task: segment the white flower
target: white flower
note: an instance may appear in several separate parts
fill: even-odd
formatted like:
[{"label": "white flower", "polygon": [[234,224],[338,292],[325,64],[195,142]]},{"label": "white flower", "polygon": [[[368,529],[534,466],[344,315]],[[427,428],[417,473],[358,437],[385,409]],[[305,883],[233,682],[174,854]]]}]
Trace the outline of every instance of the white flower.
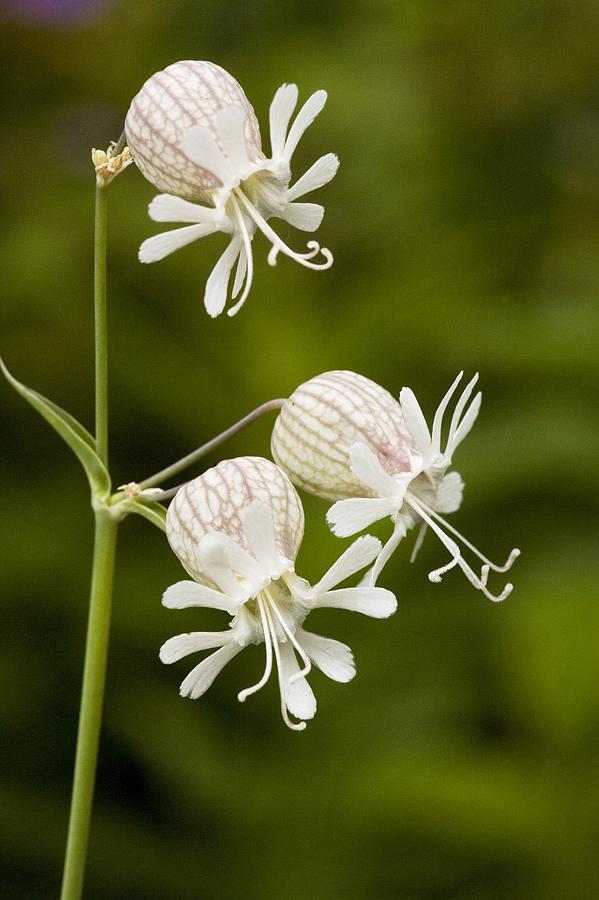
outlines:
[{"label": "white flower", "polygon": [[[160,659],[170,664],[192,653],[219,647],[191,671],[179,687],[182,696],[197,699],[207,690],[223,667],[248,644],[265,644],[265,667],[261,679],[237,695],[242,702],[266,683],[275,664],[278,674],[282,718],[290,728],[301,731],[316,712],[316,700],[306,678],[313,662],[328,678],[345,683],[356,674],[351,650],[345,644],[304,630],[303,624],[309,612],[322,606],[352,610],[380,619],[394,613],[397,603],[392,592],[376,587],[337,588],[339,584],[373,562],[380,550],[380,542],[369,536],[360,538],[351,545],[314,587],[295,573],[295,559],[303,533],[303,516],[298,529],[297,509],[302,507],[291,482],[272,462],[246,457],[221,463],[180,490],[170,507],[167,518],[167,537],[180,559],[196,580],[179,582],[166,590],[162,603],[169,608],[208,607],[225,611],[232,617],[227,630],[218,632],[197,632],[175,636],[162,645]],[[267,473],[271,474],[274,488],[270,495]]]},{"label": "white flower", "polygon": [[[385,564],[410,527],[422,524],[411,559],[416,556],[427,528],[433,531],[450,554],[450,562],[428,574],[431,581],[438,582],[444,573],[456,566],[460,567],[470,582],[492,600],[502,600],[512,591],[509,583],[499,595],[492,594],[487,587],[489,571],[506,572],[520,553],[514,548],[504,565],[493,564],[440,515],[455,512],[461,504],[464,484],[459,472],[449,471],[455,451],[472,427],[480,409],[480,392],[470,401],[478,376],[472,379],[461,394],[452,416],[444,446],[442,440],[444,415],[462,377],[460,373],[438,407],[431,432],[413,392],[408,388],[402,389],[399,403],[371,382],[357,381],[355,373],[333,372],[316,378],[299,388],[285,404],[273,432],[273,456],[297,484],[328,499],[337,499],[326,516],[334,533],[342,537],[354,534],[381,519],[391,517],[395,528],[363,583],[373,585]],[[482,561],[481,573],[477,574],[467,562],[455,538]],[[339,471],[339,457],[345,460],[346,476],[342,477]],[[327,460],[334,457],[331,476],[327,479]],[[379,397],[383,400],[379,407],[375,404]]]},{"label": "white flower", "polygon": [[363,442],[372,448],[390,475],[409,470],[415,444],[408,430],[399,403],[390,393],[370,379],[350,371],[340,370],[321,374],[300,385],[284,404],[274,426],[271,444],[273,458],[289,475],[295,484],[310,493],[331,500],[375,494],[364,490],[364,486],[348,466],[349,450],[353,443]]},{"label": "white flower", "polygon": [[[169,192],[155,197],[148,210],[154,221],[190,223],[184,227],[160,234],[143,242],[138,256],[142,262],[154,262],[201,237],[218,231],[230,235],[230,241],[207,281],[204,302],[210,316],[219,316],[226,304],[232,267],[237,265],[231,296],[239,301],[227,311],[233,316],[243,304],[249,292],[253,276],[252,238],[259,229],[272,245],[267,261],[274,266],[279,251],[310,269],[328,269],[334,260],[329,250],[310,240],[305,253],[294,252],[275,232],[266,221],[274,216],[308,233],[318,229],[325,211],[320,204],[296,201],[330,181],[338,169],[338,159],[332,152],[318,159],[294,185],[290,186],[292,156],[302,135],[326,103],[327,93],[320,89],[306,101],[289,127],[298,99],[298,89],[293,83],[279,87],[270,106],[270,159],[262,152],[259,128],[254,112],[238,82],[223,69],[209,62],[181,61],[150,77],[132,102],[126,120],[127,139],[135,162],[151,183]],[[319,252],[325,257],[323,263],[313,261]]]}]

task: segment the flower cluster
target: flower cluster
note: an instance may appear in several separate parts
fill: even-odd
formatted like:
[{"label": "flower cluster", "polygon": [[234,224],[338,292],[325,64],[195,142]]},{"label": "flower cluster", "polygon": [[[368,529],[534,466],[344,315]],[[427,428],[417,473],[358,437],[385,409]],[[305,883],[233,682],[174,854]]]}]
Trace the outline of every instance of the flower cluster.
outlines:
[{"label": "flower cluster", "polygon": [[[169,608],[212,607],[231,616],[226,631],[184,633],[168,640],[159,652],[163,662],[172,663],[191,653],[212,650],[181,683],[181,695],[195,699],[205,692],[224,665],[249,644],[265,644],[265,670],[258,681],[238,694],[240,702],[261,688],[277,668],[283,721],[292,729],[301,730],[316,711],[316,702],[307,678],[313,664],[339,683],[350,680],[355,672],[351,651],[343,644],[304,629],[308,613],[323,606],[352,610],[377,618],[387,617],[397,608],[394,594],[376,584],[387,561],[411,528],[420,527],[411,556],[414,560],[428,530],[437,537],[450,558],[428,574],[433,583],[457,566],[472,585],[490,599],[499,602],[513,590],[509,582],[496,594],[488,587],[489,572],[506,573],[520,552],[514,548],[503,565],[493,563],[446,520],[462,505],[463,477],[452,468],[454,454],[473,426],[481,406],[476,374],[463,388],[461,372],[440,402],[430,427],[411,388],[403,388],[398,399],[367,378],[349,371],[332,371],[310,379],[284,401],[273,430],[271,447],[275,463],[255,456],[223,461],[179,490],[167,513],[166,530],[171,546],[193,580],[180,582],[167,589],[162,602]],[[247,298],[253,279],[252,241],[258,230],[270,241],[269,264],[282,253],[311,269],[326,269],[333,263],[330,251],[311,240],[305,253],[294,252],[268,224],[275,217],[309,233],[322,222],[323,206],[300,199],[332,180],[339,162],[332,152],[321,157],[292,185],[290,162],[301,137],[325,105],[326,93],[320,89],[307,100],[292,121],[298,100],[298,88],[291,83],[278,88],[270,107],[270,156],[263,153],[258,120],[241,86],[228,72],[210,62],[182,61],[152,76],[132,101],[125,123],[129,153],[146,178],[163,192],[150,203],[149,212],[154,221],[186,223],[182,227],[150,237],[140,245],[139,260],[151,263],[208,234],[224,232],[230,240],[207,281],[204,302],[210,316],[219,316],[232,296],[228,314],[234,316]],[[326,520],[337,537],[352,536],[389,517],[393,531],[384,545],[370,535],[359,536],[314,586],[296,574],[295,565],[303,535],[304,513],[295,486],[332,502]],[[360,571],[367,570],[357,586],[340,586]],[[229,286],[233,266],[237,266],[231,292]]]}]

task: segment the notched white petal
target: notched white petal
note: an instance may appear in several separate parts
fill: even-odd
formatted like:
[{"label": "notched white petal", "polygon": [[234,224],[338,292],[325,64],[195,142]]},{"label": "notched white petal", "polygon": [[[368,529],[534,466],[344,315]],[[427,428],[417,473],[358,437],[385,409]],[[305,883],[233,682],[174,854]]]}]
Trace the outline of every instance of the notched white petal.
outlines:
[{"label": "notched white petal", "polygon": [[148,207],[148,212],[153,221],[164,222],[183,222],[212,224],[216,231],[223,222],[223,215],[221,210],[191,202],[170,194],[160,194],[153,198]]},{"label": "notched white petal", "polygon": [[293,649],[289,643],[280,644],[281,670],[282,688],[285,704],[292,715],[301,720],[312,719],[316,713],[317,705],[315,696],[305,677],[293,678],[301,672]]},{"label": "notched white petal", "polygon": [[464,484],[462,477],[458,472],[452,471],[444,477],[437,491],[435,501],[435,512],[448,514],[457,511],[461,505],[463,496]]},{"label": "notched white petal", "polygon": [[369,488],[382,497],[395,497],[399,492],[398,482],[386,472],[376,454],[365,443],[357,442],[350,447],[350,465],[353,473]]},{"label": "notched white petal", "polygon": [[196,699],[204,694],[224,667],[242,648],[233,641],[209,656],[196,666],[183,681],[180,686],[180,696]]},{"label": "notched white petal", "polygon": [[334,590],[326,593],[318,601],[318,607],[335,608],[358,612],[373,618],[387,618],[397,610],[397,601],[395,595],[387,589],[375,587],[359,587]]},{"label": "notched white petal", "polygon": [[212,132],[207,128],[201,125],[194,125],[183,134],[181,141],[181,147],[186,156],[197,165],[209,172],[225,186],[235,180],[235,173],[230,161],[224,154],[218,145]]},{"label": "notched white petal", "polygon": [[221,314],[226,304],[228,287],[232,268],[236,261],[242,247],[242,238],[234,237],[229,244],[217,262],[207,282],[205,291],[204,304],[207,312],[213,318]]},{"label": "notched white petal", "polygon": [[297,229],[308,232],[314,232],[320,227],[324,214],[324,208],[321,204],[295,202],[287,205],[279,217]]},{"label": "notched white petal", "polygon": [[324,637],[298,628],[297,636],[305,651],[317,667],[329,678],[340,683],[347,683],[355,676],[356,672],[353,654],[348,646],[336,640]]},{"label": "notched white petal", "polygon": [[321,157],[299,178],[297,182],[288,189],[287,198],[290,202],[296,200],[315,190],[319,189],[328,183],[335,175],[339,166],[339,159],[334,153],[328,153]]},{"label": "notched white petal", "polygon": [[225,594],[193,581],[180,581],[167,588],[163,595],[162,604],[166,607],[172,609],[183,609],[193,607],[209,608],[226,611],[233,615],[237,611],[239,603]]},{"label": "notched white petal", "polygon": [[296,107],[298,98],[298,89],[296,84],[283,84],[278,88],[270,105],[269,116],[271,151],[273,159],[278,159],[283,156],[286,135],[290,119]]},{"label": "notched white petal", "polygon": [[381,542],[369,534],[359,538],[351,544],[329,569],[312,590],[314,596],[328,591],[367,566],[376,558],[381,549]]},{"label": "notched white petal", "polygon": [[204,237],[216,230],[211,224],[194,224],[159,234],[146,239],[139,248],[138,257],[141,263],[150,263],[158,261],[194,241]]},{"label": "notched white petal", "polygon": [[284,156],[287,161],[290,160],[303,134],[322,110],[327,100],[327,92],[323,90],[318,90],[307,100],[300,110],[293,123],[285,142],[284,151]]},{"label": "notched white petal", "polygon": [[160,660],[166,664],[171,664],[193,653],[222,646],[232,641],[232,631],[225,632],[195,632],[177,635],[166,641],[160,649],[159,654]]},{"label": "notched white petal", "polygon": [[238,178],[246,177],[251,167],[251,163],[248,156],[245,136],[246,114],[240,106],[227,106],[216,112],[215,121],[220,140],[233,171]]},{"label": "notched white petal", "polygon": [[388,516],[394,515],[398,509],[398,501],[393,498],[353,498],[337,501],[328,511],[326,516],[328,524],[335,535],[339,537],[348,537],[368,527],[375,522]]},{"label": "notched white petal", "polygon": [[432,439],[424,415],[414,393],[410,388],[404,387],[400,393],[400,403],[406,425],[415,442],[422,457],[425,465],[429,462],[433,452]]}]

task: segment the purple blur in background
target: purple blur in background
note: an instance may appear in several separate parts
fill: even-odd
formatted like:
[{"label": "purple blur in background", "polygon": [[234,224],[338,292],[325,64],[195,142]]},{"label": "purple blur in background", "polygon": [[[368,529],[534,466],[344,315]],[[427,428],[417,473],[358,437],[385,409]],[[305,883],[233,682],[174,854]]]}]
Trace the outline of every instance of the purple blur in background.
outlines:
[{"label": "purple blur in background", "polygon": [[0,0],[0,7],[5,15],[32,24],[54,24],[58,25],[70,23],[75,24],[93,19],[111,5],[112,0]]}]

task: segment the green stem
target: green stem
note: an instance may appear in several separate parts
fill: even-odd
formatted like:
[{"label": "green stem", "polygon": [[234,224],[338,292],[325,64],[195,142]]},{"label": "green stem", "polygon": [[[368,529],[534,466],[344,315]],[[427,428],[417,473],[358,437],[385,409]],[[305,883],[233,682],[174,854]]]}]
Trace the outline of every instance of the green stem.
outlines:
[{"label": "green stem", "polygon": [[[95,497],[93,503],[95,511],[95,534],[91,589],[74,774],[61,900],[80,900],[85,872],[88,840],[93,800],[103,703],[110,623],[118,520],[102,502],[101,498]],[[106,295],[107,185],[96,184],[94,255],[95,362],[95,433],[97,454],[106,466],[108,457],[108,376]]]},{"label": "green stem", "polygon": [[80,900],[84,878],[101,724],[110,623],[116,542],[118,523],[103,509],[96,511],[95,540],[90,603],[74,777],[61,900]]},{"label": "green stem", "polygon": [[271,411],[279,409],[287,402],[283,399],[275,399],[266,402],[258,407],[224,431],[206,443],[169,466],[139,483],[140,488],[144,489],[152,487],[161,483],[193,464],[229,438],[258,419],[263,415]]},{"label": "green stem", "polygon": [[96,423],[95,433],[97,454],[106,466],[108,461],[108,414],[107,369],[108,363],[107,340],[106,287],[107,207],[107,186],[96,185],[94,255],[95,340],[95,401]]}]

